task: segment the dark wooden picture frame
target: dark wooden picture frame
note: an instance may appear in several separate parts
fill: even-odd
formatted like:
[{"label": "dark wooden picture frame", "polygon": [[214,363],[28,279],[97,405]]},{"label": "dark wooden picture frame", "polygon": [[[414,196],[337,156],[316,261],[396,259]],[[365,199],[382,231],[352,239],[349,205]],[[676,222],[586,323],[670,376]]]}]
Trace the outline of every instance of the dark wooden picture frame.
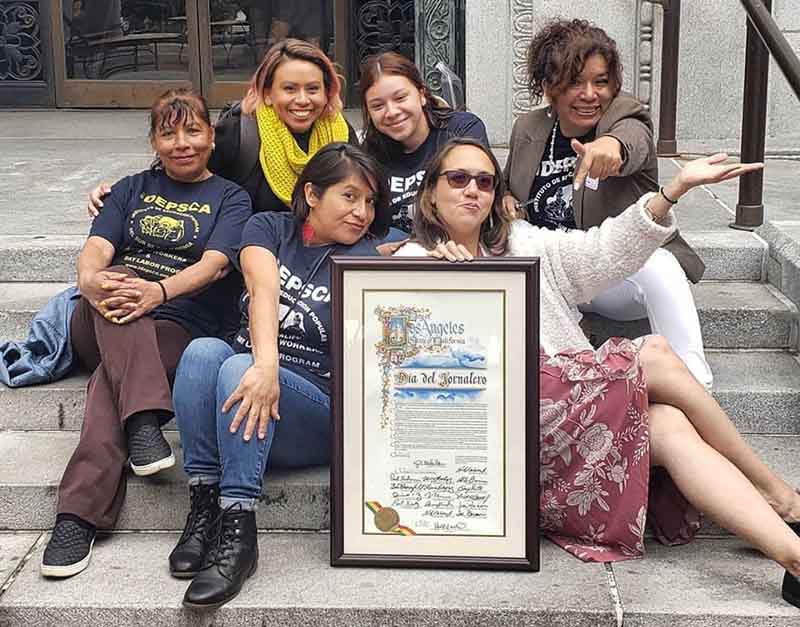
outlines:
[{"label": "dark wooden picture frame", "polygon": [[[539,261],[534,258],[493,258],[458,264],[429,259],[409,258],[341,257],[333,256],[332,261],[332,406],[333,432],[331,458],[331,566],[357,566],[538,571],[539,567],[539,358]],[[504,472],[523,472],[517,491],[524,494],[524,504],[511,504],[524,514],[524,525],[514,542],[525,544],[519,555],[487,555],[478,550],[473,554],[463,551],[453,555],[410,554],[406,553],[347,551],[345,534],[345,478],[348,461],[344,454],[348,418],[345,414],[345,386],[349,365],[345,335],[346,299],[361,298],[365,290],[354,290],[361,293],[345,293],[346,273],[363,271],[376,274],[381,291],[392,291],[398,279],[407,280],[408,273],[455,272],[459,280],[457,285],[442,284],[442,291],[475,291],[476,279],[486,280],[486,273],[504,272],[518,275],[524,282],[524,294],[520,295],[524,302],[524,341],[513,339],[514,347],[523,353],[523,369],[517,371],[512,384],[519,384],[518,378],[524,378],[524,440],[518,453],[523,460],[523,469],[504,461]],[[504,440],[506,449],[516,445],[507,443],[505,436],[510,428],[504,420]],[[484,537],[475,535],[465,542],[482,542]],[[503,324],[516,314],[512,311],[507,311]],[[442,535],[442,542],[447,543],[450,536]],[[504,347],[512,346],[510,337]]]}]

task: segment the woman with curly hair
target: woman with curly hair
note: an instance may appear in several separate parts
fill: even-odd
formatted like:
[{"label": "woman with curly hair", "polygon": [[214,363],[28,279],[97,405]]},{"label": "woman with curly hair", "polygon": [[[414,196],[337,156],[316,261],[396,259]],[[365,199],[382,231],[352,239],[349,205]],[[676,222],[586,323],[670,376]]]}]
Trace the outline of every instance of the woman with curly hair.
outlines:
[{"label": "woman with curly hair", "polygon": [[[535,36],[527,51],[528,84],[535,104],[545,99],[548,105],[520,116],[513,127],[505,175],[508,191],[504,203],[509,212],[523,206],[532,225],[553,229],[588,229],[621,212],[648,191],[664,194],[658,183],[658,167],[651,119],[645,107],[633,96],[622,91],[622,66],[616,44],[605,31],[583,20],[555,20],[545,25]],[[580,308],[584,312],[594,312],[616,320],[635,320],[646,316],[654,333],[664,336],[698,381],[710,390],[713,378],[704,354],[701,330],[692,293],[686,279],[699,282],[704,270],[704,263],[676,231],[638,272],[613,285]]]}]

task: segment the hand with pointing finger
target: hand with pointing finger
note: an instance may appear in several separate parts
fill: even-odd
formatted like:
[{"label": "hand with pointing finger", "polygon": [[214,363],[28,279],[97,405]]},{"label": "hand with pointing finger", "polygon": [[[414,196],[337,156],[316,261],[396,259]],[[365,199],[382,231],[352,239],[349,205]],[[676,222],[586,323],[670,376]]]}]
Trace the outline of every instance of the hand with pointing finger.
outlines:
[{"label": "hand with pointing finger", "polygon": [[579,158],[578,167],[574,177],[574,189],[579,190],[588,176],[598,180],[604,180],[611,176],[618,176],[623,164],[621,143],[615,138],[610,136],[603,136],[594,141],[583,144],[574,137],[571,141],[571,147]]}]

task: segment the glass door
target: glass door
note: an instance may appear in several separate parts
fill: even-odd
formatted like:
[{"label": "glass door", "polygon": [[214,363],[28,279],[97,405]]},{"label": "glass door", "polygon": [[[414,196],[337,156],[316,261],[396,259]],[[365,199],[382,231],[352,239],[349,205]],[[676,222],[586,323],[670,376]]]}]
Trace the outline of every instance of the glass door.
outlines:
[{"label": "glass door", "polygon": [[157,95],[170,88],[192,86],[201,91],[213,108],[244,97],[249,80],[269,47],[288,37],[304,39],[319,45],[344,72],[351,97],[358,78],[358,66],[366,55],[385,49],[396,49],[413,57],[414,4],[412,0],[56,0],[51,20],[54,52],[57,106],[66,107],[126,107],[147,108]]},{"label": "glass door", "polygon": [[149,107],[157,95],[170,88],[187,87],[200,84],[200,60],[198,40],[198,0],[55,0],[58,8],[52,15],[57,105],[74,107]]},{"label": "glass door", "polygon": [[335,61],[339,61],[336,47],[335,12],[343,12],[344,0],[199,0],[199,18],[201,79],[203,91],[211,106],[218,107],[228,102],[241,99],[245,94],[249,80],[269,47],[287,37],[305,39],[318,45]]}]

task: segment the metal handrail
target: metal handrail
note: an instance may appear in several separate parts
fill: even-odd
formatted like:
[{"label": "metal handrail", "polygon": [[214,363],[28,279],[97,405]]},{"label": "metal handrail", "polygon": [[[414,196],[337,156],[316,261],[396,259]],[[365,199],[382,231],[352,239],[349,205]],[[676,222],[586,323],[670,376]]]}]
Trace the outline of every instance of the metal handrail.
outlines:
[{"label": "metal handrail", "polygon": [[657,145],[657,153],[661,156],[677,156],[676,126],[677,120],[678,72],[681,0],[656,0],[663,7],[662,36],[662,50],[659,119],[659,127]]},{"label": "metal handrail", "polygon": [[[779,66],[795,95],[800,99],[800,61],[771,14],[773,0],[740,0],[747,13],[747,30],[741,152],[741,161],[747,163],[764,161],[765,150],[769,60],[771,54]],[[659,156],[672,156],[677,154],[676,131],[680,21],[680,0],[651,0],[664,8],[663,24],[659,126],[657,149]],[[751,230],[763,224],[763,173],[759,171],[742,176],[739,182],[739,197],[736,208],[736,220],[730,227]]]},{"label": "metal handrail", "polygon": [[[765,151],[769,61],[771,54],[782,71],[795,95],[800,99],[800,62],[772,16],[772,0],[739,0],[747,13],[747,35],[743,105],[741,161],[747,163],[764,161]],[[764,223],[763,191],[763,172],[759,171],[740,177],[735,221],[729,226],[742,230],[752,230]]]},{"label": "metal handrail", "polygon": [[765,5],[765,0],[740,0],[748,15],[749,22],[753,25],[762,41],[782,71],[798,99],[800,99],[800,61],[771,14],[771,0],[769,2],[769,7]]},{"label": "metal handrail", "polygon": [[[763,18],[756,22],[748,20],[747,29],[741,136],[741,161],[745,163],[761,162],[764,158],[765,149],[768,88],[769,50],[759,33],[759,23],[765,23]],[[739,180],[739,194],[735,212],[735,219],[730,228],[741,230],[753,230],[763,224],[764,218],[763,191],[763,170],[744,175]],[[772,0],[760,0],[746,5],[746,0],[742,0],[743,5],[753,7],[756,3],[766,12],[770,19]]]}]

